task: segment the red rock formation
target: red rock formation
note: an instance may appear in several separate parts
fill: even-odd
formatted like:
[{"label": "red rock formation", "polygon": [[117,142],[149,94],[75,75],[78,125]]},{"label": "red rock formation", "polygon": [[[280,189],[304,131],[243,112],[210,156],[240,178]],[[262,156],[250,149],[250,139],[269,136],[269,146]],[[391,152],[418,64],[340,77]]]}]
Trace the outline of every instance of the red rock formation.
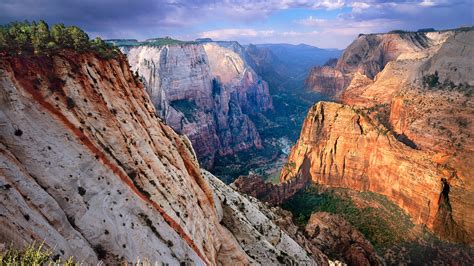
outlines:
[{"label": "red rock formation", "polygon": [[353,78],[356,73],[360,74],[372,79],[390,62],[398,58],[401,54],[409,52],[417,52],[425,50],[438,44],[437,36],[433,37],[434,33],[425,33],[414,32],[401,34],[396,33],[382,34],[373,34],[361,35],[352,43],[347,47],[334,68],[328,66],[313,68],[308,77],[306,82],[309,88],[335,98],[339,98],[344,90],[350,85]]},{"label": "red rock formation", "polygon": [[235,180],[232,184],[239,192],[249,195],[269,204],[274,205],[279,205],[289,198],[302,189],[307,185],[309,180],[307,175],[299,175],[302,177],[292,179],[282,184],[274,184],[266,182],[262,177],[258,176],[242,176]]},{"label": "red rock formation", "polygon": [[[319,103],[311,109],[304,123],[300,138],[289,156],[289,162],[296,164],[297,173],[307,171],[314,182],[331,186],[376,192],[387,196],[408,213],[417,224],[425,224],[444,239],[473,243],[474,239],[474,175],[473,171],[474,143],[470,137],[474,132],[474,127],[471,122],[474,118],[473,94],[474,90],[472,77],[474,48],[474,31],[470,29],[444,32],[366,35],[360,37],[347,48],[336,67],[349,80],[341,98],[344,104]],[[281,177],[282,183],[290,179],[296,174],[283,171]],[[306,160],[311,162],[308,170],[302,163]]]},{"label": "red rock formation", "polygon": [[314,245],[325,252],[332,255],[339,260],[343,261],[349,265],[382,265],[382,261],[378,258],[375,250],[368,240],[356,229],[340,216],[324,212],[318,212],[312,214],[305,228],[305,232],[312,243]]},{"label": "red rock formation", "polygon": [[[320,102],[310,110],[304,123],[300,139],[294,147],[289,157],[289,161],[296,164],[297,173],[308,172],[313,182],[330,186],[350,188],[355,190],[376,192],[385,195],[408,213],[416,223],[422,223],[433,229],[440,205],[440,196],[442,191],[443,179],[456,184],[455,171],[445,169],[432,160],[432,154],[412,148],[398,141],[396,137],[361,112],[344,105]],[[451,191],[453,197],[463,197],[468,203],[469,187],[458,187],[459,195]],[[461,220],[457,220],[453,226],[459,232],[472,229],[462,227],[467,224]],[[294,174],[283,170],[282,177],[282,182],[292,179]],[[309,170],[303,163],[304,159],[310,161]],[[469,215],[467,210],[459,210],[465,215]]]}]

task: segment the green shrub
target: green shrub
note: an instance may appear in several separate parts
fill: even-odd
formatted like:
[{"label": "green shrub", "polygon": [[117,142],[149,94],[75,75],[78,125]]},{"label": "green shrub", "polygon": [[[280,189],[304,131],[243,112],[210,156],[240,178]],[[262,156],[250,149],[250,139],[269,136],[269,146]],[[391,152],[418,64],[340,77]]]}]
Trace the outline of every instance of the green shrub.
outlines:
[{"label": "green shrub", "polygon": [[439,78],[438,73],[436,70],[435,73],[430,75],[427,75],[423,77],[423,84],[429,88],[433,88],[437,87],[440,83],[439,82]]},{"label": "green shrub", "polygon": [[45,247],[43,243],[38,245],[34,242],[20,250],[16,249],[12,246],[8,248],[4,251],[0,253],[0,265],[10,265],[14,266],[19,265],[63,265],[67,266],[71,265],[75,265],[72,257],[67,260],[62,261],[55,255],[56,259],[53,259],[53,252],[49,249]]}]

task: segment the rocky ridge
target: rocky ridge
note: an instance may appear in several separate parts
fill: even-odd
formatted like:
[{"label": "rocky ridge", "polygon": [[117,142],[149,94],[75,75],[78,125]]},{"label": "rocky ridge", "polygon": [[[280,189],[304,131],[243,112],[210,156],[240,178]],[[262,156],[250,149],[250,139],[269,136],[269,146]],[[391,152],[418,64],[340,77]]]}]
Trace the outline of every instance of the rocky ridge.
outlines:
[{"label": "rocky ridge", "polygon": [[[42,242],[59,256],[66,258],[72,256],[79,261],[94,264],[101,260],[108,263],[133,262],[138,258],[170,264],[191,263],[199,265],[279,263],[284,262],[315,264],[314,258],[308,257],[306,251],[280,229],[268,218],[272,211],[261,212],[255,200],[249,201],[207,173],[201,173],[195,154],[188,139],[176,133],[156,117],[156,111],[146,91],[132,74],[124,57],[106,60],[89,53],[80,54],[66,50],[52,56],[17,57],[1,57],[0,62],[0,177],[0,240],[19,246],[35,241]],[[243,203],[243,208],[237,207],[234,202]],[[320,263],[325,262],[325,256],[321,255]],[[258,227],[260,234],[254,234]]]},{"label": "rocky ridge", "polygon": [[230,42],[216,43],[210,42],[185,44],[157,46],[126,46],[121,48],[127,55],[132,70],[138,74],[142,79],[159,116],[175,130],[186,135],[190,138],[199,160],[204,167],[211,168],[216,155],[223,156],[254,147],[261,148],[262,142],[254,124],[247,115],[253,115],[273,108],[267,85],[246,62],[243,55],[242,48],[238,43]]}]

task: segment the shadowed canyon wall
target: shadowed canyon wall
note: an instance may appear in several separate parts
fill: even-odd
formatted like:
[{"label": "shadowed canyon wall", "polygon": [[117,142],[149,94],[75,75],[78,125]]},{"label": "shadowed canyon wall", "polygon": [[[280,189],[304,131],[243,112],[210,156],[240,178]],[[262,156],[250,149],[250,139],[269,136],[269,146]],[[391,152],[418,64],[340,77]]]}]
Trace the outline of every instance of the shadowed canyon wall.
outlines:
[{"label": "shadowed canyon wall", "polygon": [[123,51],[127,54],[132,70],[140,75],[160,117],[175,130],[186,135],[190,138],[199,160],[204,167],[211,168],[216,155],[223,156],[254,147],[262,148],[262,141],[254,125],[248,115],[253,115],[273,108],[267,85],[245,61],[241,54],[243,48],[238,44],[233,42],[221,44],[210,42],[199,44],[166,45],[158,47],[150,46],[142,46],[122,47]]}]

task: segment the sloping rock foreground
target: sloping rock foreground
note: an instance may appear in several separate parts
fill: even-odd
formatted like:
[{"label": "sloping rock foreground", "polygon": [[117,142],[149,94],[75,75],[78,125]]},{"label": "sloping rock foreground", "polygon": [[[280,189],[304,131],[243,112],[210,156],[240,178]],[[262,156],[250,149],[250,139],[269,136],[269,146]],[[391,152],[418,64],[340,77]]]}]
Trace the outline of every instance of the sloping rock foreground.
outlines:
[{"label": "sloping rock foreground", "polygon": [[200,265],[233,264],[275,264],[280,263],[327,264],[327,258],[315,248],[312,257],[271,220],[272,212],[257,202],[243,197],[209,174],[201,172],[191,145],[186,137],[180,136],[156,117],[155,110],[145,90],[132,74],[124,57],[104,61],[89,53],[78,54],[71,51],[64,51],[51,57],[1,57],[0,64],[0,241],[18,247],[34,241],[43,242],[59,256],[93,264],[100,260],[110,263],[133,262],[138,258],[172,264],[187,262]]}]

